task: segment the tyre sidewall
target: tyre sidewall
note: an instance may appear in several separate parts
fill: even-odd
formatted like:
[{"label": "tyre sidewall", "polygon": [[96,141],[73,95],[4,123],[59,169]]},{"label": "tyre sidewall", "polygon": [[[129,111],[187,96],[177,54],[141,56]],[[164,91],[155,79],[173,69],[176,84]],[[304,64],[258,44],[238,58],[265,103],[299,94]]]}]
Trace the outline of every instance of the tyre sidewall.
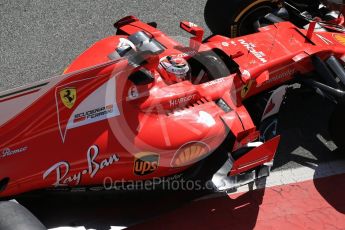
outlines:
[{"label": "tyre sidewall", "polygon": [[207,24],[213,33],[220,34],[232,37],[236,37],[240,35],[240,27],[242,20],[246,15],[249,12],[259,6],[272,4],[272,0],[208,0],[205,9],[205,19]]}]

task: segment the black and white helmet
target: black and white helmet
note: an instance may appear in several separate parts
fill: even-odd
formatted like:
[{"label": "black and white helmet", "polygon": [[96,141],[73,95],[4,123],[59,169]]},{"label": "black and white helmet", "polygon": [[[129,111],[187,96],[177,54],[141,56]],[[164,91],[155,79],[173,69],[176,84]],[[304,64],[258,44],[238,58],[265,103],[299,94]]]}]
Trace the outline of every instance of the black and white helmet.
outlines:
[{"label": "black and white helmet", "polygon": [[180,81],[186,80],[189,75],[190,71],[190,67],[188,63],[185,59],[181,57],[171,56],[166,56],[160,60],[160,64],[166,71],[170,79],[171,80],[179,82]]}]

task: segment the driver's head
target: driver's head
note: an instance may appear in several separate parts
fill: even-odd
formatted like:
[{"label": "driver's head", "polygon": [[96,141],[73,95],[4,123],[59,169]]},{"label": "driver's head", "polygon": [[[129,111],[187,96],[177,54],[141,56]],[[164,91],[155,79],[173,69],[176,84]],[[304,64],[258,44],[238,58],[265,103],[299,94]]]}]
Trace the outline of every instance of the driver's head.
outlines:
[{"label": "driver's head", "polygon": [[170,81],[177,82],[179,82],[188,79],[190,72],[190,68],[188,63],[184,58],[173,56],[166,56],[160,60],[160,65],[166,72]]}]

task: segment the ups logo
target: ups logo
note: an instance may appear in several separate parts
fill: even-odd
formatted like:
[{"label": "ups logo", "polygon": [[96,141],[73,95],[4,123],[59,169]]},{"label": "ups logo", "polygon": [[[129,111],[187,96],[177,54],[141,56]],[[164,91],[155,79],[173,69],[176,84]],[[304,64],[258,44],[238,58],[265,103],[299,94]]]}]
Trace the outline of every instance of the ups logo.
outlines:
[{"label": "ups logo", "polygon": [[135,155],[134,166],[134,174],[137,175],[141,176],[146,175],[152,173],[158,168],[159,162],[159,155],[154,153],[148,152],[142,152],[144,153],[139,153]]}]

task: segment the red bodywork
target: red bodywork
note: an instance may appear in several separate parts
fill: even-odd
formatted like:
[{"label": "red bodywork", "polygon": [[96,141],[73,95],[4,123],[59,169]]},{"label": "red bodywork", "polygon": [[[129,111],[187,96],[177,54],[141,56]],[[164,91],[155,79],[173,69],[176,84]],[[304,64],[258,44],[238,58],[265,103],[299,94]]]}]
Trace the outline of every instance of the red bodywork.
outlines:
[{"label": "red bodywork", "polygon": [[[117,25],[121,35],[108,37],[96,43],[77,58],[65,71],[64,75],[49,79],[30,86],[7,91],[1,94],[0,105],[1,142],[0,147],[0,180],[9,178],[9,183],[0,196],[10,196],[33,190],[59,186],[83,186],[103,184],[104,178],[109,177],[113,180],[142,180],[158,177],[165,177],[182,172],[211,153],[223,143],[230,131],[235,138],[235,143],[229,143],[229,149],[237,150],[248,142],[257,139],[258,133],[247,110],[242,104],[242,100],[279,85],[291,79],[296,72],[307,73],[313,70],[310,60],[310,55],[317,55],[323,59],[333,54],[341,59],[345,51],[345,36],[326,32],[314,33],[310,40],[305,38],[306,31],[297,28],[289,22],[285,22],[262,28],[260,33],[232,39],[216,35],[203,44],[198,43],[202,34],[199,29],[188,31],[196,35],[191,40],[191,48],[187,52],[180,49],[181,45],[153,27],[140,21],[133,17],[122,19]],[[221,49],[240,66],[239,71],[222,78],[194,85],[188,80],[172,84],[168,84],[157,67],[159,58],[169,55],[179,55],[187,59],[195,53],[213,49]],[[135,86],[128,78],[129,73],[135,68],[130,66],[126,58],[112,60],[108,57],[117,47],[121,39],[142,30],[154,38],[166,48],[163,53],[144,64],[154,77],[154,81],[148,84]],[[279,141],[279,136],[267,142],[235,161],[230,174],[236,175],[273,160]],[[226,112],[215,103],[222,98],[232,110]]]}]

